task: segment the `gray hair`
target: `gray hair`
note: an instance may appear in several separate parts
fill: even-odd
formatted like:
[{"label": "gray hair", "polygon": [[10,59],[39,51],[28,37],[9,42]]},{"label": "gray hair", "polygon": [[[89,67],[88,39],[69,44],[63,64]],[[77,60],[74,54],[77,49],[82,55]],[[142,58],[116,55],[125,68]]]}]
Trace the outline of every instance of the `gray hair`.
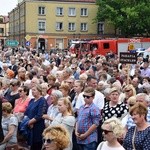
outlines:
[{"label": "gray hair", "polygon": [[58,99],[63,97],[63,95],[61,91],[59,90],[52,90],[52,93],[50,93],[58,98]]},{"label": "gray hair", "polygon": [[145,93],[140,93],[136,95],[136,100],[138,96],[139,97],[143,97],[143,98],[146,102],[150,102],[150,100],[149,96]]}]

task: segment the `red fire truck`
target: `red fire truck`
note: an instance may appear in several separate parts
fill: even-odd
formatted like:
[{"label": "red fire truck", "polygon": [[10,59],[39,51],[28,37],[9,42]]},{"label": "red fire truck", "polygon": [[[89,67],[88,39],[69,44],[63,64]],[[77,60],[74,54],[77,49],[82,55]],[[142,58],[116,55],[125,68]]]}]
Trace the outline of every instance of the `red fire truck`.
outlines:
[{"label": "red fire truck", "polygon": [[111,39],[93,40],[84,40],[72,41],[72,43],[70,47],[70,52],[79,55],[77,56],[85,55],[90,53],[96,56],[97,55],[105,55],[110,52],[113,52],[115,54],[119,54],[121,52],[126,52],[130,50],[133,50],[139,48],[143,48],[148,49],[146,48],[150,47],[150,38],[134,38],[130,39],[126,38],[122,38],[118,39]]}]

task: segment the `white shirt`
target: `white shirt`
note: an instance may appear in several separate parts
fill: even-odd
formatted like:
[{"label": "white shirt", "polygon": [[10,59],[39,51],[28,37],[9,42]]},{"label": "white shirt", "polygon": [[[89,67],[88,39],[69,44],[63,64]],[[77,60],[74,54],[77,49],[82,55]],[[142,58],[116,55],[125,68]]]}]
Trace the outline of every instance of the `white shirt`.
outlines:
[{"label": "white shirt", "polygon": [[[93,102],[101,111],[103,109],[104,105],[104,95],[100,92],[96,90],[95,91],[95,95],[93,101]],[[84,98],[83,95],[84,92],[83,92],[81,93],[80,93],[77,99],[76,105],[75,108],[78,109],[83,105],[85,104]]]},{"label": "white shirt", "polygon": [[[118,147],[110,147],[108,146],[107,141],[103,142],[102,142],[98,145],[97,150],[125,150],[121,145]],[[102,145],[102,146],[101,147],[101,145]]]}]

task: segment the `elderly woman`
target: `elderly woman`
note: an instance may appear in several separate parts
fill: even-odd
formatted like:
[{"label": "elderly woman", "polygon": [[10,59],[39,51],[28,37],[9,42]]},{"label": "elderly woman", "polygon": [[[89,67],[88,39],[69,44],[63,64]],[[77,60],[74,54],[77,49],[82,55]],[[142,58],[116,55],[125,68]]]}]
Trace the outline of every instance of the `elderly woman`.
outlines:
[{"label": "elderly woman", "polygon": [[12,114],[12,107],[11,103],[7,102],[6,102],[2,104],[2,116],[3,114],[2,121],[2,127],[4,135],[4,139],[0,144],[0,150],[5,150],[6,146],[7,147],[13,146],[11,147],[15,149],[16,146],[17,148],[17,135],[18,121],[16,117]]},{"label": "elderly woman", "polygon": [[122,138],[124,133],[124,129],[119,119],[118,119],[114,117],[111,118],[107,120],[102,124],[102,128],[104,139],[106,140],[105,142],[101,142],[98,146],[97,150],[107,150],[111,149],[118,150],[125,150],[122,146],[118,141],[118,138]]},{"label": "elderly woman", "polygon": [[58,125],[60,124],[64,126],[69,132],[70,143],[68,149],[66,150],[72,150],[72,135],[75,123],[75,117],[73,115],[72,105],[68,98],[66,97],[62,97],[64,98],[60,98],[58,101],[58,107],[60,114],[59,113],[55,119],[54,117],[54,119],[51,124],[51,125],[56,126],[54,125]]},{"label": "elderly woman", "polygon": [[51,123],[54,119],[59,113],[58,106],[58,99],[62,97],[63,97],[63,95],[61,91],[57,90],[53,90],[50,96],[51,98],[51,104],[48,109],[47,114],[44,114],[43,117],[45,120],[45,125],[47,126],[51,124]]},{"label": "elderly woman", "polygon": [[119,101],[119,98],[120,92],[117,88],[113,87],[112,89],[111,87],[110,94],[110,101],[107,101],[104,106],[103,113],[103,119],[104,121],[114,116],[118,118],[118,119],[122,119],[127,113],[128,112],[128,108],[127,105],[122,102]]},{"label": "elderly woman", "polygon": [[136,126],[131,127],[128,131],[124,139],[123,145],[126,150],[149,150],[150,148],[150,126],[147,121],[146,119],[148,110],[146,106],[140,102],[138,102],[132,107],[131,107],[130,111],[130,115],[131,115],[133,120],[136,125]]},{"label": "elderly woman", "polygon": [[43,114],[46,114],[47,110],[47,103],[44,97],[42,97],[42,89],[41,85],[37,84],[32,89],[32,94],[34,97],[34,98],[30,100],[29,104],[24,114],[25,117],[23,118],[29,118],[28,122],[28,126],[31,130],[31,134],[30,134],[28,139],[30,139],[29,143],[31,146],[31,150],[41,150],[42,146],[42,134],[45,128],[44,119],[42,118]]},{"label": "elderly woman", "polygon": [[17,117],[19,122],[21,122],[22,119],[24,115],[24,113],[26,110],[28,106],[30,99],[28,96],[29,94],[29,88],[26,86],[22,86],[18,88],[18,93],[19,91],[20,98],[15,101],[15,106],[13,112],[16,117]]},{"label": "elderly woman", "polygon": [[62,126],[51,126],[47,128],[46,128],[43,133],[43,138],[44,136],[43,141],[44,142],[43,145],[44,143],[43,148],[46,150],[63,150],[68,147],[69,143],[69,135],[66,129]]}]

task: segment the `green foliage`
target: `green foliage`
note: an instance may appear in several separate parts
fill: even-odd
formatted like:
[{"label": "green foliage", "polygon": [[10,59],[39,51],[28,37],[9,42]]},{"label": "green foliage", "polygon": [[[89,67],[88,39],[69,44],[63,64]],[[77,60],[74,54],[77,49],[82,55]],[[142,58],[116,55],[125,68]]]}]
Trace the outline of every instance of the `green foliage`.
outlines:
[{"label": "green foliage", "polygon": [[102,21],[107,21],[113,24],[114,26],[114,28],[120,30],[122,35],[126,36],[135,36],[140,35],[138,36],[149,35],[150,33],[150,5],[149,0],[97,0],[96,2],[98,6],[98,10],[96,20],[97,22]]}]

